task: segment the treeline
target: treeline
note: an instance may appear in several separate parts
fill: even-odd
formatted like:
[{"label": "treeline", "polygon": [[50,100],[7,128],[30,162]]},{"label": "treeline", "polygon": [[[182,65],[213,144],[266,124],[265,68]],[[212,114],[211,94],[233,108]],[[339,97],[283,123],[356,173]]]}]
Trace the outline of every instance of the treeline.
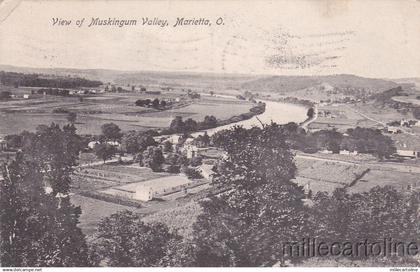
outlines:
[{"label": "treeline", "polygon": [[[384,237],[407,244],[418,242],[420,231],[418,220],[419,193],[398,192],[392,187],[375,187],[368,192],[352,194],[341,188],[330,194],[319,192],[314,196],[292,181],[297,171],[288,142],[290,136],[283,126],[272,124],[262,128],[245,129],[238,127],[225,132],[222,144],[228,155],[219,162],[213,183],[220,193],[216,195],[209,195],[208,200],[202,203],[204,211],[195,224],[193,242],[195,249],[193,257],[196,266],[270,266],[277,265],[286,266],[309,260],[314,257],[302,252],[302,239],[315,239],[331,247],[334,242],[340,245],[363,243],[367,240],[371,242],[383,242]],[[341,247],[318,256],[324,261],[338,259],[339,265],[350,264],[357,260],[365,261],[372,260],[377,265],[382,263],[404,265],[418,264],[413,253],[401,252],[404,248],[400,247],[398,252],[384,257],[370,251],[365,253],[353,249],[345,250]]]},{"label": "treeline", "polygon": [[[371,154],[381,159],[390,158],[396,151],[395,145],[390,137],[382,134],[382,132],[378,129],[359,127],[349,129],[344,133],[334,130],[322,130],[314,132],[307,132],[294,123],[290,123],[283,126],[282,127],[287,138],[287,142],[293,149],[302,151],[308,153],[314,153],[320,151],[327,150],[333,153],[338,153],[345,150],[351,152],[356,152],[366,154]],[[220,140],[215,141],[220,143]]]},{"label": "treeline", "polygon": [[168,102],[162,99],[163,100],[160,100],[157,98],[153,99],[140,99],[136,100],[135,104],[136,106],[152,108],[159,110],[161,110],[165,109],[172,104],[172,102]]},{"label": "treeline", "polygon": [[103,84],[99,81],[95,81],[77,77],[66,77],[46,78],[41,75],[37,74],[25,74],[21,73],[9,72],[0,71],[0,82],[4,85],[8,86],[12,86],[19,87],[17,86],[32,87],[59,88],[68,88],[91,87],[97,87]]},{"label": "treeline", "polygon": [[399,86],[398,87],[390,89],[381,93],[377,94],[371,96],[370,99],[376,101],[374,102],[380,106],[387,106],[394,109],[403,114],[407,114],[407,113],[411,112],[414,118],[420,120],[420,106],[407,102],[402,102],[391,99],[396,96],[408,96],[406,92],[401,88],[403,87]]}]

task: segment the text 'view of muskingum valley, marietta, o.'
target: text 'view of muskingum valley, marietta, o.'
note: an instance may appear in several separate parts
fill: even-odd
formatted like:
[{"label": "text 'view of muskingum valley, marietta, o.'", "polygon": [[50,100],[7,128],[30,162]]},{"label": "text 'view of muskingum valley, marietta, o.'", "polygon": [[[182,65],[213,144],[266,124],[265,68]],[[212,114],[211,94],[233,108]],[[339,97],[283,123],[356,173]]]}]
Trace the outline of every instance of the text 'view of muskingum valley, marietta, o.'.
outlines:
[{"label": "text 'view of muskingum valley, marietta, o.'", "polygon": [[220,17],[215,20],[204,18],[190,18],[178,17],[173,20],[164,19],[156,17],[148,18],[150,17],[143,17],[139,20],[135,19],[124,19],[110,18],[104,19],[97,17],[93,17],[89,20],[88,18],[84,18],[77,20],[58,18],[52,18],[52,26],[72,26],[73,24],[81,28],[85,23],[87,27],[114,26],[120,27],[131,26],[151,26],[166,27],[170,26],[174,27],[191,26],[212,26],[213,21],[216,25],[224,25],[223,18]]}]

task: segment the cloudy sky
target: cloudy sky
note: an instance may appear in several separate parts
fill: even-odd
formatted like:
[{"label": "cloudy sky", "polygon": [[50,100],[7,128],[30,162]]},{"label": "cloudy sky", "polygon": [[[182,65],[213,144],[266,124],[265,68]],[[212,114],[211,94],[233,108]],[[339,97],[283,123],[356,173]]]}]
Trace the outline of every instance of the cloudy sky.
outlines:
[{"label": "cloudy sky", "polygon": [[[346,73],[370,77],[420,77],[420,0],[396,0],[368,1],[364,0],[256,1],[149,1],[27,1],[5,0],[0,18],[0,64],[35,67],[102,68],[124,70],[149,70],[270,74],[291,75],[312,75]],[[88,27],[92,18],[137,20],[137,26],[104,26]],[[178,17],[188,19],[208,18],[212,26],[192,26],[172,27]],[[168,20],[169,27],[143,26],[141,20],[146,17]],[[53,26],[53,18],[72,20],[71,26]],[[86,19],[81,27],[76,26],[76,20]],[[223,24],[216,25],[217,18],[223,18]]]}]

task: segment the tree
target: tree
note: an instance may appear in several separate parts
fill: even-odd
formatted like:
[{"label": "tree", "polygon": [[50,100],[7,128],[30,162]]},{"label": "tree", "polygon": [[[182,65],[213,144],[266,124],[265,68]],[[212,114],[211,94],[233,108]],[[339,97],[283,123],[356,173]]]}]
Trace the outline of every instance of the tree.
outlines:
[{"label": "tree", "polygon": [[7,91],[1,91],[0,94],[0,100],[6,100],[11,98],[11,92]]},{"label": "tree", "polygon": [[7,135],[6,137],[5,135],[5,140],[7,143],[8,148],[18,149],[22,147],[23,143],[23,137],[20,135]]},{"label": "tree", "polygon": [[158,98],[155,98],[152,102],[152,107],[156,109],[160,108],[159,107],[159,105],[160,103]]},{"label": "tree", "polygon": [[307,113],[307,117],[311,119],[312,118],[313,118],[315,112],[314,111],[314,107],[313,109],[312,107],[308,109]]},{"label": "tree", "polygon": [[67,116],[67,120],[72,124],[74,124],[77,118],[77,114],[74,112],[69,112]]},{"label": "tree", "polygon": [[112,123],[106,123],[101,126],[102,133],[105,139],[105,140],[109,140],[114,141],[119,140],[121,137],[121,129],[116,124]]},{"label": "tree", "polygon": [[200,123],[200,129],[214,128],[214,127],[218,126],[216,117],[215,117],[211,115],[209,116],[205,116],[204,121]]},{"label": "tree", "polygon": [[[381,242],[385,238],[391,238],[395,241],[402,242],[406,244],[418,240],[420,233],[417,211],[419,207],[419,201],[418,194],[407,194],[404,192],[399,192],[394,188],[390,186],[381,187],[377,186],[367,192],[350,194],[346,189],[341,188],[337,189],[330,195],[324,192],[318,192],[313,200],[314,204],[311,208],[311,224],[314,230],[313,237],[317,237],[321,241],[328,243],[340,241],[349,241],[354,242],[366,239],[372,242]],[[366,259],[366,252],[359,252],[361,253],[348,256],[351,259]],[[386,258],[393,258],[389,252]],[[363,234],[362,238],[359,234]]]},{"label": "tree", "polygon": [[142,156],[142,160],[141,162],[142,166],[149,167],[155,172],[161,171],[162,167],[162,163],[163,164],[165,159],[164,158],[161,149],[157,147],[153,146],[149,146],[143,153]]},{"label": "tree", "polygon": [[[24,138],[25,144],[22,152],[18,153],[15,160],[4,165],[2,169],[4,180],[0,182],[0,259],[3,266],[88,266],[87,247],[84,236],[77,226],[79,217],[81,212],[79,207],[76,207],[70,203],[69,195],[70,175],[75,164],[74,157],[77,152],[77,145],[73,146],[74,142],[74,129],[70,126],[65,126],[62,131],[57,125],[45,126],[38,129],[36,133],[25,133]],[[45,187],[52,186],[51,192],[47,193]]]},{"label": "tree", "polygon": [[[194,228],[194,241],[197,245],[196,254],[197,266],[253,266],[272,265],[280,261],[284,262],[286,257],[282,254],[282,241],[296,241],[305,235],[306,231],[307,210],[302,202],[305,197],[303,189],[290,180],[295,176],[296,168],[293,162],[293,156],[286,142],[281,127],[275,124],[271,124],[261,129],[256,127],[248,130],[241,127],[237,127],[223,134],[225,138],[223,147],[228,154],[221,164],[213,180],[214,188],[226,193],[215,195],[209,195],[209,200],[202,203],[204,213],[199,216]],[[293,256],[287,257],[293,260]]]},{"label": "tree", "polygon": [[418,120],[420,120],[420,107],[415,107],[413,110],[413,117],[417,119]]},{"label": "tree", "polygon": [[185,128],[185,124],[181,116],[176,116],[172,121],[170,125],[170,130],[171,130],[178,133],[179,132],[183,132]]},{"label": "tree", "polygon": [[134,213],[126,210],[112,215],[104,219],[99,223],[97,233],[95,234],[94,251],[94,257],[98,262],[101,261],[105,262],[107,266],[130,267],[141,267],[160,266],[170,262],[166,256],[173,256],[175,250],[181,242],[181,237],[170,232],[167,226],[160,223],[154,223],[146,224],[142,222],[141,217]]},{"label": "tree", "polygon": [[198,129],[198,125],[196,121],[191,118],[189,118],[185,121],[184,126],[184,131],[181,132],[193,132],[197,130]]},{"label": "tree", "polygon": [[169,141],[165,141],[167,142],[164,142],[163,152],[168,153],[173,152],[173,144]]},{"label": "tree", "polygon": [[202,179],[203,177],[200,172],[196,169],[192,167],[184,166],[181,169],[182,172],[190,179]]},{"label": "tree", "polygon": [[341,133],[334,130],[321,130],[315,132],[310,136],[314,138],[315,138],[316,146],[317,149],[320,150],[324,149],[332,151],[334,153],[339,153],[341,144],[343,137]]},{"label": "tree", "polygon": [[381,131],[377,129],[357,127],[356,128],[347,130],[348,137],[351,139],[351,142],[359,153],[368,153],[376,155],[379,159],[388,158],[397,151],[392,140],[390,137],[383,135]]},{"label": "tree", "polygon": [[94,153],[95,151],[96,156],[104,161],[105,164],[106,160],[110,159],[115,155],[116,151],[115,147],[109,144],[103,143],[99,144],[96,144],[94,148]]},{"label": "tree", "polygon": [[143,152],[148,146],[156,146],[157,144],[153,137],[150,133],[146,132],[129,131],[125,133],[124,134],[121,140],[122,149],[126,152],[131,154],[135,154],[139,152]]},{"label": "tree", "polygon": [[57,124],[52,123],[50,126],[42,125],[38,126],[35,133],[25,132],[21,134],[23,139],[23,152],[26,159],[37,163],[37,167],[41,169],[45,173],[44,178],[47,185],[51,187],[54,195],[59,193],[64,194],[68,194],[70,189],[71,177],[73,170],[78,164],[79,154],[82,148],[80,137],[76,133],[76,128],[72,125],[65,125],[62,130]]},{"label": "tree", "polygon": [[202,135],[198,135],[195,140],[195,141],[197,145],[197,146],[202,147],[207,147],[209,146],[211,141],[210,142],[210,137],[208,136],[207,131]]}]

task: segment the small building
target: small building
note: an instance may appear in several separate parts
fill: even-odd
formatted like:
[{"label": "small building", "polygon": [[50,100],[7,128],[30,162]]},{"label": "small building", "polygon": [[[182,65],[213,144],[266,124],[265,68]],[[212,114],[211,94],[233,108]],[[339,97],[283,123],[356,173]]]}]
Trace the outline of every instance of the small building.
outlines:
[{"label": "small building", "polygon": [[101,144],[100,143],[99,141],[92,141],[88,143],[88,147],[91,149],[94,149],[97,144]]},{"label": "small building", "polygon": [[397,149],[397,155],[402,157],[413,158],[418,158],[419,156],[419,151],[409,150],[407,150]]},{"label": "small building", "polygon": [[106,144],[113,146],[117,148],[118,148],[122,145],[117,141],[107,141]]},{"label": "small building", "polygon": [[357,151],[341,150],[340,149],[339,154],[344,155],[357,155],[358,153]]},{"label": "small building", "polygon": [[198,169],[199,170],[201,175],[205,178],[210,181],[212,180],[213,176],[216,173],[213,170],[214,165],[210,164],[203,164],[199,166]]},{"label": "small building", "polygon": [[397,135],[392,135],[391,137],[394,141],[395,146],[397,150],[395,155],[402,157],[409,158],[420,158],[420,137],[415,135],[401,134],[395,134]]},{"label": "small building", "polygon": [[393,134],[398,134],[402,132],[400,128],[396,127],[394,127],[390,126],[385,128],[386,132]]}]

